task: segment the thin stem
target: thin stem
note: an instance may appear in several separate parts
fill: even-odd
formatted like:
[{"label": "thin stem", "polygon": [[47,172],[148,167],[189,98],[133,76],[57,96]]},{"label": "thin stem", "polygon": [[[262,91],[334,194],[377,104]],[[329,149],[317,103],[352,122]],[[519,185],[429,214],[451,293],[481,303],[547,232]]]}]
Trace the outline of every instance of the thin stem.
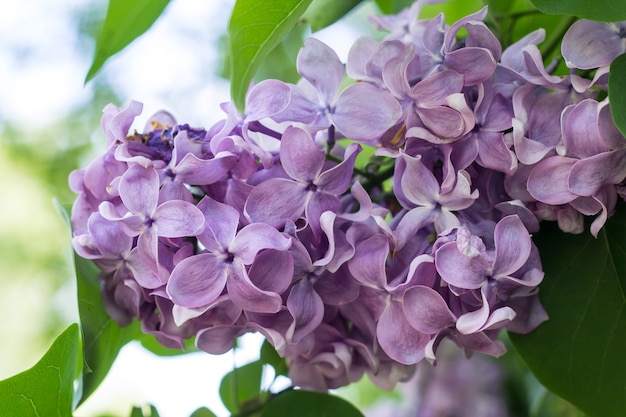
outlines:
[{"label": "thin stem", "polygon": [[282,136],[280,133],[269,128],[262,124],[258,121],[254,121],[254,122],[249,123],[248,128],[251,131],[261,133],[275,138],[280,140]]},{"label": "thin stem", "polygon": [[564,35],[569,28],[577,19],[575,16],[563,16],[558,25],[556,26],[540,49],[541,53],[544,58],[548,58],[560,44]]}]

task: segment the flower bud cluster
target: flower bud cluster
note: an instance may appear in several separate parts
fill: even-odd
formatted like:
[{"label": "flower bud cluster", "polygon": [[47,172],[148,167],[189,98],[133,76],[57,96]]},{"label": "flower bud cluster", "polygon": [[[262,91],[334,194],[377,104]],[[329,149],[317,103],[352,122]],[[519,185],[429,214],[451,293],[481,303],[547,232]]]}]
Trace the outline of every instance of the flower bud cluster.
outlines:
[{"label": "flower bud cluster", "polygon": [[[626,175],[623,160],[626,142],[611,122],[607,101],[594,99],[606,86],[607,71],[599,63],[595,78],[549,75],[537,46],[545,34],[536,30],[505,50],[484,23],[486,8],[447,26],[443,15],[419,20],[419,10],[426,1],[420,0],[400,15],[371,18],[374,25],[390,33],[381,42],[362,37],[352,46],[345,66],[330,47],[310,37],[296,58],[301,81],[296,85],[266,79],[250,89],[243,116],[229,103],[223,105],[226,117],[208,130],[178,124],[170,114],[161,111],[150,119],[143,133],[128,133],[142,106],[137,101],[122,109],[109,105],[101,122],[109,145],[103,154],[70,177],[71,188],[79,195],[73,208],[74,247],[80,256],[93,260],[100,269],[103,295],[108,312],[122,325],[135,318],[165,346],[182,347],[185,339],[193,337],[198,348],[215,355],[229,350],[237,337],[247,332],[261,332],[288,364],[295,385],[320,390],[342,386],[366,375],[386,389],[411,376],[415,365],[424,359],[435,363],[440,342],[448,338],[464,349],[499,356],[505,348],[497,338],[500,331],[529,332],[547,318],[536,294],[543,277],[539,254],[529,235],[538,231],[540,220],[557,220],[563,231],[582,232],[584,215],[596,215],[590,232],[597,234],[615,206],[619,188]],[[566,63],[575,65],[582,46],[565,38]],[[364,148],[371,150],[368,163],[360,163]],[[342,89],[346,75],[355,82]]]}]

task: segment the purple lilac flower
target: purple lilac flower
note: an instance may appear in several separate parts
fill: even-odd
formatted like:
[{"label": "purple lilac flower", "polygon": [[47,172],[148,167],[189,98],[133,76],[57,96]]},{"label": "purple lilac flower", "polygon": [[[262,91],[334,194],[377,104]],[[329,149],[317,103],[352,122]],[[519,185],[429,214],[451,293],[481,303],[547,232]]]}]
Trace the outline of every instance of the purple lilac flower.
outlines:
[{"label": "purple lilac flower", "polygon": [[[178,347],[193,336],[199,349],[215,354],[226,352],[244,332],[260,332],[286,361],[294,385],[323,391],[348,384],[365,375],[386,390],[410,378],[419,362],[437,363],[446,339],[466,351],[500,356],[505,350],[497,335],[503,330],[528,333],[547,318],[537,295],[543,276],[539,254],[529,234],[540,232],[541,221],[556,221],[564,232],[582,233],[585,216],[596,216],[590,231],[596,236],[624,194],[626,141],[611,121],[608,100],[602,100],[610,61],[623,49],[622,25],[578,21],[564,38],[563,54],[571,68],[598,69],[591,80],[580,75],[555,76],[545,67],[538,45],[546,35],[539,29],[503,50],[484,22],[486,8],[447,26],[441,14],[432,19],[418,19],[422,6],[439,0],[425,0],[396,16],[373,18],[372,23],[390,33],[380,41],[360,37],[343,64],[331,48],[316,39],[307,40],[295,63],[302,80],[294,85],[267,79],[249,89],[244,115],[230,103],[223,104],[224,118],[208,129],[179,124],[164,110],[147,119],[143,132],[130,131],[143,106],[133,101],[125,108],[107,105],[101,122],[108,148],[98,158],[70,175],[70,186],[78,195],[71,214],[76,252],[99,267],[103,301],[110,315],[122,325],[136,319],[165,346]],[[373,147],[369,162],[360,162],[364,145]],[[342,89],[346,72],[355,82]],[[337,133],[351,140],[336,143]],[[585,45],[603,45],[602,51]]]}]

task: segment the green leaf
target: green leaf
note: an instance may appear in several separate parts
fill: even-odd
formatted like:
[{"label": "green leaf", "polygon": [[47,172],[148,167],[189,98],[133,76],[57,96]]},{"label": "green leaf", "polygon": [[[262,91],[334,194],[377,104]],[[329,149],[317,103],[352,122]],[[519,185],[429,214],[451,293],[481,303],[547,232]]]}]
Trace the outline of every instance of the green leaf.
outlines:
[{"label": "green leaf", "polygon": [[313,0],[302,16],[301,22],[310,25],[313,32],[320,30],[334,23],[344,16],[360,3],[363,0],[344,0],[340,1],[334,0]]},{"label": "green leaf", "polygon": [[190,416],[191,417],[217,417],[212,411],[205,407],[201,407],[193,412]]},{"label": "green leaf", "polygon": [[261,414],[261,417],[329,417],[333,416],[350,417],[363,417],[362,413],[350,403],[339,397],[324,393],[299,390],[285,392],[275,397],[266,405]]},{"label": "green leaf", "polygon": [[162,13],[170,0],[109,0],[106,17],[97,39],[95,52],[92,64],[84,82],[90,81],[101,68],[108,59],[120,51],[149,29]]},{"label": "green leaf", "polygon": [[50,416],[70,416],[74,405],[74,383],[79,376],[82,369],[82,348],[79,328],[78,324],[72,324],[59,336],[38,363],[28,370],[11,377],[0,382],[0,415],[9,417]]},{"label": "green leaf", "polygon": [[290,83],[297,83],[300,78],[296,66],[297,56],[303,44],[306,26],[302,25],[296,25],[282,40],[275,48],[271,50],[263,61],[259,65],[253,78],[257,82],[266,79],[278,79]]},{"label": "green leaf", "polygon": [[616,58],[611,65],[609,75],[609,86],[608,90],[611,113],[615,124],[622,134],[626,136],[626,53]]},{"label": "green leaf", "polygon": [[219,391],[221,399],[225,407],[230,411],[235,413],[243,409],[251,401],[259,399],[261,392],[261,383],[263,368],[263,363],[260,361],[255,361],[235,369],[224,376],[220,384]]},{"label": "green leaf", "polygon": [[398,13],[404,9],[410,7],[414,2],[414,0],[374,0],[374,1],[383,14],[394,14]]},{"label": "green leaf", "polygon": [[138,407],[136,406],[132,409],[130,417],[159,417],[159,415],[158,411],[154,405],[150,405],[150,408],[149,413],[151,414],[146,414],[144,413],[144,409],[142,407]]},{"label": "green leaf", "polygon": [[567,14],[576,16],[582,18],[601,21],[618,21],[626,19],[626,2],[621,1],[609,0],[530,0],[539,10],[545,13],[552,14]]},{"label": "green leaf", "polygon": [[78,293],[78,304],[84,343],[84,356],[87,371],[83,378],[83,401],[95,390],[105,377],[122,347],[127,343],[142,334],[138,325],[135,321],[130,325],[122,328],[109,316],[104,307],[101,296],[98,277],[99,269],[90,261],[82,258],[75,254],[75,263]]},{"label": "green leaf", "polygon": [[534,237],[542,258],[545,277],[540,287],[540,299],[550,318],[528,335],[509,334],[514,346],[537,378],[549,389],[591,415],[606,417],[617,417],[626,415],[626,362],[624,358],[626,346],[626,203],[618,204],[618,211],[607,223],[596,239],[587,232],[580,235],[564,234],[553,223],[543,224],[541,232]]},{"label": "green leaf", "polygon": [[275,371],[276,376],[282,375],[287,376],[288,374],[288,368],[284,358],[280,357],[275,348],[265,339],[261,347],[260,354],[260,360],[263,364],[267,364],[273,367]]},{"label": "green leaf", "polygon": [[312,0],[237,0],[233,9],[228,28],[229,39],[231,84],[231,96],[238,109],[243,112],[245,101],[245,97],[250,83],[258,67],[267,55],[291,29],[309,6]]}]

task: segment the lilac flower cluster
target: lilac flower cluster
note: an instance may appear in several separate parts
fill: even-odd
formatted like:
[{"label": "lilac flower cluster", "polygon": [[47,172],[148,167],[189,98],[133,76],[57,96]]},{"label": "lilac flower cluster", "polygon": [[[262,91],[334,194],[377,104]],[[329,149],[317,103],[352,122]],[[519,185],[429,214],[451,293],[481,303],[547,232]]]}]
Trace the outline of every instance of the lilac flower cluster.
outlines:
[{"label": "lilac flower cluster", "polygon": [[[505,348],[497,338],[500,331],[529,332],[547,318],[536,294],[543,277],[539,254],[529,235],[538,231],[540,220],[556,220],[563,231],[582,233],[584,215],[596,215],[590,232],[596,235],[614,208],[626,174],[623,162],[626,141],[612,124],[607,100],[595,100],[606,86],[609,59],[595,58],[578,32],[593,38],[604,27],[589,31],[580,23],[564,38],[563,51],[567,65],[583,69],[598,68],[594,78],[549,75],[537,46],[545,36],[539,29],[504,50],[483,21],[486,8],[449,26],[441,14],[432,19],[418,19],[421,5],[437,0],[418,0],[412,8],[398,15],[371,18],[375,26],[390,33],[381,42],[362,37],[352,46],[345,66],[330,47],[310,37],[296,59],[301,81],[295,85],[271,79],[258,83],[247,93],[246,114],[239,114],[231,103],[224,104],[225,118],[208,130],[178,124],[169,113],[159,112],[150,119],[143,133],[128,133],[142,106],[137,101],[122,109],[109,105],[101,122],[107,138],[107,151],[69,179],[78,196],[72,211],[75,250],[100,268],[104,301],[110,314],[122,325],[135,318],[165,346],[178,347],[193,336],[199,349],[216,354],[229,350],[237,337],[247,332],[261,332],[288,363],[294,385],[321,390],[345,385],[366,375],[385,389],[407,379],[422,359],[435,363],[438,344],[448,338],[464,349],[499,356]],[[367,163],[360,162],[365,147],[371,152]],[[341,89],[347,74],[354,82]]]}]

